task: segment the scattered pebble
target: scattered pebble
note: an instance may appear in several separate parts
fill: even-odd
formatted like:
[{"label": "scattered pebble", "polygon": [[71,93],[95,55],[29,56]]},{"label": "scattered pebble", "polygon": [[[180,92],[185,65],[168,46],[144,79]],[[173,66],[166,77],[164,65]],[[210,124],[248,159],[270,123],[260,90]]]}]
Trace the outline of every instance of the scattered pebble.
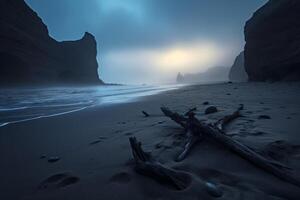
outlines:
[{"label": "scattered pebble", "polygon": [[101,142],[101,140],[96,140],[92,142],[91,141],[90,145],[94,145],[97,144]]},{"label": "scattered pebble", "polygon": [[209,103],[210,102],[207,101],[203,102],[203,105],[209,105]]},{"label": "scattered pebble", "polygon": [[134,134],[130,132],[129,132],[128,132],[123,135],[128,136],[130,136]]},{"label": "scattered pebble", "polygon": [[209,182],[206,182],[205,184],[207,192],[212,196],[215,197],[221,197],[223,194],[222,190],[214,184]]},{"label": "scattered pebble", "polygon": [[211,106],[209,107],[205,110],[205,114],[210,114],[218,112],[217,108],[215,106]]},{"label": "scattered pebble", "polygon": [[257,118],[260,119],[271,119],[271,117],[267,115],[261,115]]},{"label": "scattered pebble", "polygon": [[253,136],[258,136],[268,134],[266,132],[259,131],[257,132],[253,132],[249,134]]},{"label": "scattered pebble", "polygon": [[61,158],[54,156],[56,157],[50,157],[48,160],[49,163],[53,163],[59,161],[60,159]]}]

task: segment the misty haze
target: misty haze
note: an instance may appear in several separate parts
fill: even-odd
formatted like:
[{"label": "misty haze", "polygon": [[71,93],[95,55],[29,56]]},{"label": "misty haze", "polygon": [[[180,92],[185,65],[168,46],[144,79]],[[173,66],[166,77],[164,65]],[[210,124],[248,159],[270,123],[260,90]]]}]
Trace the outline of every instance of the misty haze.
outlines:
[{"label": "misty haze", "polygon": [[201,199],[206,200],[221,199],[225,200],[258,199],[274,200],[281,199],[298,200],[300,196],[300,137],[298,133],[300,116],[300,0],[88,0],[0,0],[0,156],[2,161],[0,165],[0,200],[99,200],[143,200],[188,200]]}]

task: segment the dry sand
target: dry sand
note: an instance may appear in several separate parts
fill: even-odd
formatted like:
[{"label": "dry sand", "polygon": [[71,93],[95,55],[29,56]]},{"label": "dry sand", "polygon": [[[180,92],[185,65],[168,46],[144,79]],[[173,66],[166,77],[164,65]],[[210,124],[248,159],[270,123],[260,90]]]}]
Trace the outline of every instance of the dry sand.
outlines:
[{"label": "dry sand", "polygon": [[[299,133],[300,123],[300,83],[244,83],[242,84],[226,84],[190,86],[141,99],[137,102],[101,107],[96,107],[71,114],[10,125],[0,128],[0,200],[24,199],[29,200],[54,200],[58,199],[71,200],[105,200],[180,199],[215,199],[204,190],[201,181],[209,181],[219,186],[223,192],[223,196],[216,199],[300,199],[300,188],[282,181],[260,169],[236,155],[219,144],[207,139],[198,144],[184,161],[179,163],[172,161],[184,145],[182,128],[162,115],[159,109],[160,105],[165,105],[179,112],[183,112],[194,106],[198,107],[197,116],[202,119],[213,121],[235,110],[241,102],[245,105],[244,117],[238,119],[226,130],[233,137],[266,156],[284,163],[295,170],[294,174],[300,178],[300,138]],[[189,173],[191,177],[191,183],[187,189],[179,191],[149,178],[138,174],[133,170],[132,156],[128,140],[129,136],[135,136],[143,143],[143,147],[165,165]],[[219,112],[211,115],[204,115],[205,101],[218,107]],[[146,118],[140,113],[145,109],[151,116]],[[259,119],[259,115],[268,115],[272,119]]]}]

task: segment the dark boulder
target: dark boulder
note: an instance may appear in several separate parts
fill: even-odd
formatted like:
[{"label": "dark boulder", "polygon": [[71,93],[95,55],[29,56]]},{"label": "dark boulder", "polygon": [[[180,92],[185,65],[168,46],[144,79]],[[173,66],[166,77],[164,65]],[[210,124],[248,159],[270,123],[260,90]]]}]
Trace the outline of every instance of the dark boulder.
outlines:
[{"label": "dark boulder", "polygon": [[214,113],[218,112],[218,109],[214,106],[209,106],[209,107],[205,109],[205,114],[207,114],[205,115]]}]

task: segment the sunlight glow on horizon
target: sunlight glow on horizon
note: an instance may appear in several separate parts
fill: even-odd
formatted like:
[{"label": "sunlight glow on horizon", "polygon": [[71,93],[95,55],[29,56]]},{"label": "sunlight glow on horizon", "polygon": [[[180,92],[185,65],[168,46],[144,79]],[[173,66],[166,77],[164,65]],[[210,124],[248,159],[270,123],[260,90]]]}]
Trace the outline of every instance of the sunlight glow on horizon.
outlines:
[{"label": "sunlight glow on horizon", "polygon": [[175,47],[162,52],[161,52],[156,61],[158,66],[160,66],[161,70],[169,72],[172,71],[192,72],[203,71],[203,68],[212,67],[207,65],[213,64],[213,61],[217,59],[219,53],[217,49],[212,45],[199,43],[194,46],[182,47]]},{"label": "sunlight glow on horizon", "polygon": [[[147,82],[162,82],[175,80],[176,75],[178,72],[185,73],[193,73],[202,72],[211,67],[215,66],[223,59],[222,54],[222,49],[211,42],[196,42],[191,44],[183,44],[171,45],[167,48],[155,49],[129,49],[114,51],[102,56],[102,61],[101,66],[106,69],[114,68],[120,72],[120,80],[124,74],[124,76],[130,74],[138,83]],[[123,67],[126,66],[126,69]]]}]

